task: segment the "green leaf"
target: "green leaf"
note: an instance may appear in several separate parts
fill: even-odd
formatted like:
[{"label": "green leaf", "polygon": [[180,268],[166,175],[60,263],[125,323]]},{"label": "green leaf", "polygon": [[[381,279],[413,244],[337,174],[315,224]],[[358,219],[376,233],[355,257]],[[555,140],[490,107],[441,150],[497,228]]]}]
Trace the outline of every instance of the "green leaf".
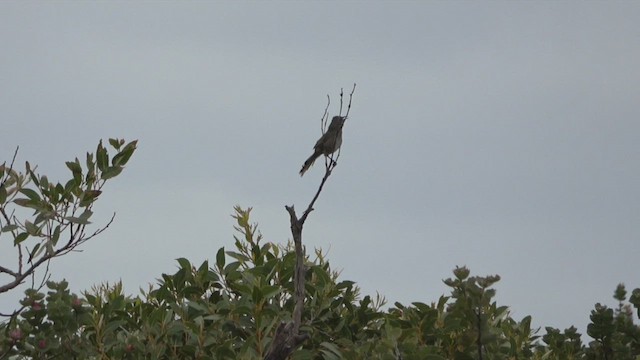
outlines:
[{"label": "green leaf", "polygon": [[25,220],[25,229],[29,235],[36,236],[40,235],[40,228],[31,222],[27,220],[26,222]]},{"label": "green leaf", "polygon": [[32,181],[36,186],[40,186],[39,180],[38,179],[35,173],[31,170],[29,170],[28,173]]},{"label": "green leaf", "polygon": [[96,153],[97,164],[99,171],[103,171],[108,167],[109,159],[107,150],[103,147],[102,142],[103,141],[100,141],[97,148]]},{"label": "green leaf", "polygon": [[197,276],[204,281],[209,271],[209,265],[207,260],[205,260],[200,266],[197,270]]},{"label": "green leaf", "polygon": [[413,304],[416,308],[418,310],[423,313],[429,313],[432,309],[430,306],[424,303],[420,302],[412,302],[412,306]]},{"label": "green leaf", "polygon": [[85,207],[91,205],[95,200],[95,199],[103,192],[99,190],[87,190],[82,193],[81,198],[79,206],[81,207]]},{"label": "green leaf", "polygon": [[31,200],[22,198],[18,199],[13,200],[13,202],[19,206],[26,207],[31,203]]},{"label": "green leaf", "polygon": [[118,153],[112,160],[112,165],[115,166],[122,166],[126,164],[136,149],[137,144],[137,140],[135,140],[126,145],[123,150]]},{"label": "green leaf", "polygon": [[39,201],[41,200],[39,194],[35,191],[34,190],[25,188],[26,189],[20,189],[20,193],[24,194],[25,195],[31,200],[35,201]]},{"label": "green leaf", "polygon": [[309,350],[305,349],[299,349],[291,356],[291,360],[311,360],[315,359],[315,354]]},{"label": "green leaf", "polygon": [[251,259],[250,258],[242,254],[235,252],[231,251],[227,251],[226,254],[233,258],[238,260],[242,262],[247,262]]},{"label": "green leaf", "polygon": [[92,216],[93,212],[91,210],[87,209],[79,216],[79,218],[86,221],[87,220]]},{"label": "green leaf", "polygon": [[55,247],[56,244],[57,246],[57,243],[60,237],[61,229],[60,225],[57,225],[51,237],[51,241]]},{"label": "green leaf", "polygon": [[623,283],[619,283],[617,286],[615,291],[614,292],[614,299],[618,300],[620,302],[625,301],[627,292],[624,284]]},{"label": "green leaf", "polygon": [[[189,307],[195,310],[200,313],[205,313],[208,311],[207,307],[201,304],[194,302],[190,302],[186,305]],[[202,319],[202,317],[199,318]]]},{"label": "green leaf", "polygon": [[77,173],[81,173],[82,171],[82,169],[79,163],[80,162],[72,162],[69,161],[65,162],[66,166],[71,170],[74,175]]},{"label": "green leaf", "polygon": [[0,185],[0,204],[4,204],[6,201],[8,194],[6,188],[4,184]]},{"label": "green leaf", "polygon": [[3,232],[10,232],[15,230],[18,229],[18,226],[14,224],[7,224],[9,225],[5,225],[0,231]]},{"label": "green leaf", "polygon": [[319,347],[325,348],[320,350],[323,354],[323,358],[326,359],[341,359],[342,355],[339,349],[335,344],[327,342],[322,342]]},{"label": "green leaf", "polygon": [[10,187],[17,183],[18,183],[19,180],[21,185],[22,181],[22,178],[15,170],[11,169],[8,170],[10,170],[6,177],[4,178],[3,182],[6,187]]},{"label": "green leaf", "polygon": [[86,166],[89,171],[90,171],[95,168],[95,164],[93,158],[94,155],[91,153],[87,152],[86,157]]},{"label": "green leaf", "polygon": [[82,182],[82,169],[79,161],[77,157],[74,162],[66,162],[67,167],[72,171],[73,177],[73,181],[79,186]]},{"label": "green leaf", "polygon": [[254,303],[259,303],[262,299],[263,295],[261,291],[261,289],[256,286],[255,285],[252,289],[252,299]]},{"label": "green leaf", "polygon": [[81,217],[68,216],[67,217],[63,217],[63,219],[75,224],[86,225],[91,223],[91,222],[85,219],[79,218]]},{"label": "green leaf", "polygon": [[31,200],[24,198],[19,198],[12,201],[16,204],[23,207],[34,208],[34,210],[37,206],[37,203]]},{"label": "green leaf", "polygon": [[107,324],[104,329],[104,332],[108,334],[111,333],[115,333],[117,329],[127,323],[123,320],[116,320]]},{"label": "green leaf", "polygon": [[79,186],[79,183],[74,179],[70,179],[65,185],[64,192],[66,192],[65,196],[69,201],[73,201],[73,197],[70,195],[73,194]]},{"label": "green leaf", "polygon": [[25,232],[22,232],[15,237],[14,241],[14,245],[17,245],[24,241],[28,238],[29,234]]},{"label": "green leaf", "polygon": [[37,253],[40,248],[41,243],[37,243],[39,244],[36,244],[32,251],[30,253],[29,258],[30,262],[34,257],[38,255]]},{"label": "green leaf", "polygon": [[95,184],[96,176],[95,167],[91,166],[92,167],[89,167],[85,177],[85,183],[87,188],[89,188],[93,187],[94,182]]},{"label": "green leaf", "polygon": [[223,269],[225,265],[225,256],[224,247],[221,247],[218,251],[216,255],[216,265],[219,269]]},{"label": "green leaf", "polygon": [[45,189],[49,188],[49,184],[48,179],[47,177],[43,175],[40,179],[40,184],[41,188]]},{"label": "green leaf", "polygon": [[224,269],[223,272],[228,278],[230,277],[234,277],[238,278],[240,277],[240,273],[238,272],[238,268],[240,268],[241,264],[240,262],[234,262],[227,264]]},{"label": "green leaf", "polygon": [[456,266],[456,269],[453,270],[454,275],[455,275],[458,280],[464,280],[469,276],[470,272],[471,271],[467,268],[463,266],[464,267],[460,267]]},{"label": "green leaf", "polygon": [[348,288],[352,287],[355,283],[354,281],[345,280],[347,281],[342,281],[336,285],[336,289],[339,290],[344,288]]},{"label": "green leaf", "polygon": [[35,219],[33,221],[34,224],[38,224],[38,225],[48,220],[50,220],[54,218],[56,214],[55,213],[48,203],[40,203],[40,205],[37,209],[37,215]]},{"label": "green leaf", "polygon": [[187,270],[191,270],[191,265],[189,261],[185,258],[179,258],[175,260],[177,260],[181,268]]},{"label": "green leaf", "polygon": [[121,143],[119,139],[110,138],[108,141],[109,141],[109,144],[117,150],[119,149],[122,143]]},{"label": "green leaf", "polygon": [[122,172],[123,168],[124,167],[118,166],[111,166],[113,167],[108,167],[103,171],[101,176],[103,180],[111,179],[112,178],[117,176]]},{"label": "green leaf", "polygon": [[275,286],[267,285],[261,288],[261,292],[266,300],[282,292],[283,288]]}]

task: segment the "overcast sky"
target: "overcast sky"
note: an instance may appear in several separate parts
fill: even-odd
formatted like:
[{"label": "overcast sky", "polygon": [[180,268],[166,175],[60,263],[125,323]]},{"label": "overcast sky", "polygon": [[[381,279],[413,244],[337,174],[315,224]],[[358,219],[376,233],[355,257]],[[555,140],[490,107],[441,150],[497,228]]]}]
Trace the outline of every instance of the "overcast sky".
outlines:
[{"label": "overcast sky", "polygon": [[[103,224],[114,211],[118,217],[106,233],[51,265],[54,279],[66,278],[77,292],[101,282],[122,280],[129,294],[176,270],[175,258],[186,257],[196,264],[214,258],[218,247],[233,248],[233,206],[254,207],[253,216],[266,240],[283,244],[290,238],[286,204],[304,209],[322,177],[322,166],[315,166],[301,179],[297,172],[320,134],[319,123],[329,93],[333,100],[331,115],[336,114],[339,89],[358,84],[344,132],[341,159],[305,227],[304,240],[308,250],[323,247],[334,269],[342,270],[342,278],[357,281],[365,294],[382,293],[392,302],[435,301],[448,290],[442,282],[456,265],[467,265],[475,275],[500,274],[503,280],[496,284],[498,304],[510,306],[516,319],[532,314],[535,326],[577,327],[584,332],[595,302],[616,305],[611,295],[619,281],[639,288],[640,224],[640,2],[43,2],[3,1],[0,5],[0,160],[8,161],[19,144],[19,164],[28,160],[51,179],[65,180],[70,175],[63,162],[94,150],[100,138],[139,139],[139,148],[122,175],[108,184],[95,208],[95,224]],[[1,237],[0,264],[14,259],[9,237]],[[18,292],[0,297],[1,311],[14,308]]]}]

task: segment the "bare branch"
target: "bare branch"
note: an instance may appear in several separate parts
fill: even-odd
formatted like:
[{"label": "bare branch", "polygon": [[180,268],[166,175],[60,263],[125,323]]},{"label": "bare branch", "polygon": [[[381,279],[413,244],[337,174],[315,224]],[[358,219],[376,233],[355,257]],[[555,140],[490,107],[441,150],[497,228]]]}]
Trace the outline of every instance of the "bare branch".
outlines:
[{"label": "bare branch", "polygon": [[105,231],[113,222],[116,215],[115,211],[112,216],[105,226],[97,230],[92,234],[87,237],[81,237],[75,242],[61,249],[56,252],[56,256],[63,255],[69,252],[74,251],[76,247],[82,244]]},{"label": "bare branch", "polygon": [[303,222],[298,219],[295,213],[294,205],[290,206],[292,207],[284,206],[290,215],[291,230],[294,240],[294,244],[296,255],[296,264],[294,277],[295,285],[294,283],[295,292],[294,296],[295,300],[295,304],[293,318],[293,333],[298,334],[301,323],[304,298],[304,280],[305,276],[304,259],[304,250],[302,246],[302,230]]},{"label": "bare branch", "polygon": [[311,212],[315,209],[313,207],[321,192],[328,178],[331,174],[334,166],[331,162],[326,168],[325,174],[314,196],[300,219],[300,227],[302,228],[310,212]]},{"label": "bare branch", "polygon": [[23,260],[22,245],[20,244],[17,245],[18,249],[18,254],[19,252],[18,258],[19,262],[18,267],[18,272],[21,273],[22,273],[23,269]]},{"label": "bare branch", "polygon": [[307,339],[311,336],[307,333],[299,334],[299,330],[302,323],[302,314],[304,305],[305,293],[304,278],[305,280],[304,249],[302,245],[302,230],[307,217],[313,210],[313,206],[318,198],[333,168],[332,164],[326,168],[325,174],[313,198],[300,219],[296,216],[294,205],[284,207],[290,216],[290,226],[294,243],[296,258],[296,262],[294,276],[294,304],[293,321],[286,323],[281,323],[278,327],[270,347],[264,360],[284,360],[299,346]]},{"label": "bare branch", "polygon": [[18,274],[15,272],[9,269],[2,266],[0,266],[0,273],[6,273],[14,277],[16,277]]},{"label": "bare branch", "polygon": [[[339,154],[339,149],[335,158],[333,152],[330,156],[325,156],[325,173],[315,194],[300,218],[297,217],[294,206],[285,206],[286,211],[290,214],[290,226],[294,244],[296,259],[294,278],[294,309],[292,321],[286,323],[282,322],[277,328],[269,349],[264,359],[267,360],[284,360],[311,335],[307,333],[300,334],[300,327],[302,323],[302,314],[304,305],[305,293],[305,268],[304,261],[305,259],[304,248],[302,244],[302,232],[305,221],[314,208],[313,207],[323,189],[324,186],[336,165]],[[328,109],[331,97],[327,96],[328,100],[327,106],[322,118],[322,128],[323,136],[325,133],[328,116]],[[342,112],[343,96],[343,92],[341,88],[340,99],[341,97],[340,113]],[[347,115],[351,105],[351,100],[355,87],[354,83],[354,89],[351,94],[348,107]]]}]

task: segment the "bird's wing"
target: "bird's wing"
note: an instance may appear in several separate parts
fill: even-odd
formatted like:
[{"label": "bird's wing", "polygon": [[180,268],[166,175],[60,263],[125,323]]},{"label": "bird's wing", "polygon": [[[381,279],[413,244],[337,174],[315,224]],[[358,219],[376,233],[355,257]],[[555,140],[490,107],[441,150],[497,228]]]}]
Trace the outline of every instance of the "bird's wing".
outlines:
[{"label": "bird's wing", "polygon": [[325,143],[326,133],[319,138],[314,146],[314,149],[322,148],[324,143]]}]

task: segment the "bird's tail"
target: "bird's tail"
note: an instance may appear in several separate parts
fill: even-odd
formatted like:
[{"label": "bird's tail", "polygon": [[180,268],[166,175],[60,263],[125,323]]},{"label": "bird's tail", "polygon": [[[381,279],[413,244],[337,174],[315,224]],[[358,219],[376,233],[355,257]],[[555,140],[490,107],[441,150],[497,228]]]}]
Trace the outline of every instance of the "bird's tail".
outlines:
[{"label": "bird's tail", "polygon": [[303,176],[306,171],[312,166],[315,161],[321,154],[320,152],[314,152],[304,163],[299,173],[300,173],[300,176]]}]

